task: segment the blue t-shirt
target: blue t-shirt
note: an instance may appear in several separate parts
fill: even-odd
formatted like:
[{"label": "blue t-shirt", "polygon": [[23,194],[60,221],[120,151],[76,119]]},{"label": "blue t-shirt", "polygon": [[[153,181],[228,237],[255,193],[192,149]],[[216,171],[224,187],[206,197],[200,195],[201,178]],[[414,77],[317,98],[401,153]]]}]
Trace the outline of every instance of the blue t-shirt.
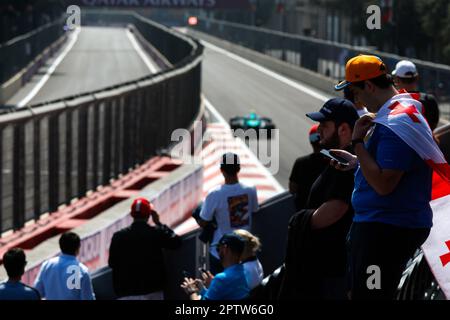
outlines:
[{"label": "blue t-shirt", "polygon": [[382,169],[391,169],[405,171],[395,190],[386,196],[379,195],[367,182],[360,168],[355,172],[355,186],[352,196],[352,204],[355,211],[354,222],[380,222],[406,228],[430,228],[432,224],[432,212],[429,202],[431,201],[432,169],[422,160],[418,154],[392,131],[387,127],[377,124],[371,137],[367,143],[366,148]]},{"label": "blue t-shirt", "polygon": [[0,283],[0,300],[40,300],[40,296],[37,290],[24,284],[21,282],[12,282],[8,281],[6,282]]},{"label": "blue t-shirt", "polygon": [[201,292],[202,298],[204,300],[241,300],[247,298],[249,295],[250,289],[249,289],[242,264],[235,264],[225,269],[222,273],[218,273],[213,279],[208,289]]}]

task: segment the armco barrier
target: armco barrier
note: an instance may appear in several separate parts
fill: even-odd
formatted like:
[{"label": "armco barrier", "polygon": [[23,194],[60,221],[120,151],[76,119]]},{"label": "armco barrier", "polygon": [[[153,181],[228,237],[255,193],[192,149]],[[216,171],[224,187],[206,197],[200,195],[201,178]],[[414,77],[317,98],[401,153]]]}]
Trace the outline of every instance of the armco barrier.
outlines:
[{"label": "armco barrier", "polygon": [[[172,132],[177,128],[190,128],[200,109],[202,46],[195,41],[134,14],[126,15],[121,14],[114,19],[119,20],[126,16],[125,25],[137,20],[136,26],[146,39],[164,54],[167,46],[173,45],[180,50],[168,57],[173,66],[157,74],[100,90],[40,104],[12,113],[0,115],[0,203],[0,233],[10,229],[19,230],[30,220],[38,221],[43,213],[57,212],[59,205],[69,204],[74,198],[82,198],[89,191],[105,185],[125,174],[155,155],[159,149],[169,145]],[[158,39],[155,44],[153,36]]]}]

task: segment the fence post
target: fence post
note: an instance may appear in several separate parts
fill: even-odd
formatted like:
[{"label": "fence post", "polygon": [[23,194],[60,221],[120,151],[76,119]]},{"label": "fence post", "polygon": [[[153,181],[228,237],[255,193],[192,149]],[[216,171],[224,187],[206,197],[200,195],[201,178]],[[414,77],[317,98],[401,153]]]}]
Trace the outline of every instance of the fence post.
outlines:
[{"label": "fence post", "polygon": [[49,179],[48,177],[49,196],[48,200],[49,206],[49,212],[53,212],[57,211],[59,204],[59,153],[60,149],[59,142],[60,144],[59,135],[59,114],[54,115],[50,116],[48,123],[48,137],[49,141],[48,154],[48,165]]},{"label": "fence post", "polygon": [[99,151],[99,144],[100,130],[99,126],[100,120],[99,121],[100,114],[99,116],[101,104],[96,101],[93,107],[93,126],[92,130],[93,136],[89,139],[93,145],[92,152],[93,152],[92,159],[92,186],[95,191],[98,186],[98,173]]},{"label": "fence post", "polygon": [[24,226],[25,220],[25,122],[14,124],[13,155],[13,229],[18,230]]},{"label": "fence post", "polygon": [[105,104],[104,113],[104,125],[103,156],[103,171],[102,184],[105,185],[109,184],[109,181],[111,177],[111,154],[112,132],[112,118],[113,106],[111,100],[107,100]]},{"label": "fence post", "polygon": [[78,171],[77,169],[78,176],[78,190],[77,194],[78,198],[82,197],[86,194],[87,190],[87,151],[88,111],[88,106],[84,105],[77,110],[79,111],[78,118]]},{"label": "fence post", "polygon": [[33,169],[34,181],[33,185],[34,191],[34,196],[33,200],[34,204],[34,217],[35,221],[39,220],[41,212],[41,151],[41,118],[36,118],[33,123]]},{"label": "fence post", "polygon": [[73,180],[72,173],[72,158],[73,154],[72,150],[73,146],[73,119],[71,110],[67,110],[66,113],[66,144],[65,168],[65,186],[66,194],[65,196],[67,205],[73,197],[72,178]]},{"label": "fence post", "polygon": [[122,169],[122,173],[127,173],[130,167],[130,156],[132,152],[130,144],[130,139],[133,134],[135,128],[132,125],[130,117],[130,100],[128,94],[124,99],[124,105],[122,109],[123,111],[123,129],[124,127],[122,138],[122,154],[123,158]]},{"label": "fence post", "polygon": [[122,107],[122,98],[115,99],[115,103],[114,110],[115,108],[114,117],[114,170],[114,178],[118,178],[118,177],[120,173],[121,166],[120,165],[121,161],[120,157],[121,157],[120,149],[121,145],[121,127],[122,123],[121,119]]}]

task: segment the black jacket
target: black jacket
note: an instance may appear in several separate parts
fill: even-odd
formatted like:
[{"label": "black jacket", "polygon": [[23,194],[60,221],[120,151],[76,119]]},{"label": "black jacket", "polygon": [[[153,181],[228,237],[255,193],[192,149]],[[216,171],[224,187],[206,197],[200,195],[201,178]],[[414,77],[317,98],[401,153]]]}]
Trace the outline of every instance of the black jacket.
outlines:
[{"label": "black jacket", "polygon": [[153,227],[142,221],[134,221],[132,225],[119,231],[114,234],[111,243],[108,262],[113,271],[113,284],[115,292],[118,297],[147,294],[164,289],[166,276],[163,252],[163,248],[175,249],[181,246],[181,238],[174,233],[171,229],[164,225]]},{"label": "black jacket", "polygon": [[288,242],[286,252],[283,278],[281,282],[280,290],[278,298],[281,300],[302,299],[307,299],[309,296],[309,291],[315,284],[312,276],[311,264],[307,262],[312,250],[311,235],[311,229],[310,225],[312,216],[315,210],[313,209],[303,209],[292,216],[289,222],[288,233]]}]

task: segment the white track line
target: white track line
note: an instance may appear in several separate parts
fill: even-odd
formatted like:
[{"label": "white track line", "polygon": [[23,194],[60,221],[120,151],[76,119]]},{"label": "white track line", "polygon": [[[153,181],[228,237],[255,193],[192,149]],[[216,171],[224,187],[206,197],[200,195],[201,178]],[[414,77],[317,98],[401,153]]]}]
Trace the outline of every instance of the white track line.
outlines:
[{"label": "white track line", "polygon": [[17,105],[18,108],[22,108],[30,102],[36,95],[45,84],[56,69],[75,44],[78,38],[80,32],[80,28],[77,28],[72,35],[69,43],[61,54],[55,59],[53,63],[47,71],[46,73],[28,94],[28,95],[21,100]]},{"label": "white track line", "polygon": [[331,98],[331,96],[327,96],[320,93],[296,82],[286,77],[272,71],[255,63],[236,55],[201,39],[201,43],[206,47],[210,49],[225,55],[230,58],[255,69],[284,83],[317,99],[323,102],[325,102]]},{"label": "white track line", "polygon": [[151,60],[147,55],[142,48],[138,43],[135,37],[132,32],[128,29],[126,31],[127,36],[129,39],[133,47],[137,52],[150,71],[153,73],[157,73],[159,71]]},{"label": "white track line", "polygon": [[[245,142],[238,138],[236,140],[241,147],[247,149],[249,155],[252,159],[254,163],[258,165],[261,171],[265,173],[269,180],[276,190],[278,192],[283,192],[286,190],[282,186],[273,176],[267,168],[261,164],[259,160],[248,147]],[[204,101],[205,105],[218,121],[223,124],[226,128],[230,128],[228,123],[211,103],[204,96]]]}]

